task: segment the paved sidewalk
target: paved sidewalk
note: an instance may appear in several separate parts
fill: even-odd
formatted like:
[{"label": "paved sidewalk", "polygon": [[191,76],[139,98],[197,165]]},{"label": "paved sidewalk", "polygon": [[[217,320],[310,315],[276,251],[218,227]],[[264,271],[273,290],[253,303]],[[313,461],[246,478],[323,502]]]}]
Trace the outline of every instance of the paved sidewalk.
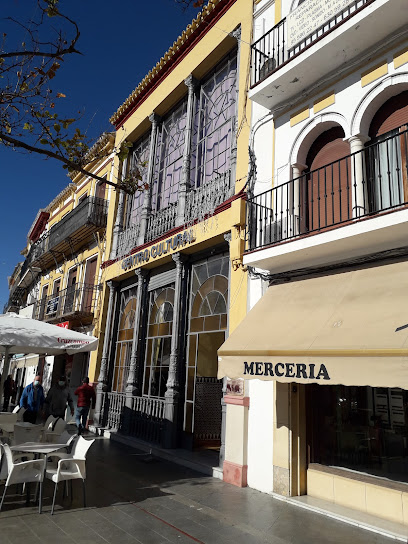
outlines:
[{"label": "paved sidewalk", "polygon": [[345,543],[360,544],[390,544],[393,540],[291,505],[248,488],[240,489],[166,461],[159,460],[115,442],[98,438],[88,454],[87,469],[87,508],[83,510],[81,483],[74,480],[74,497],[72,503],[66,498],[62,501],[62,486],[58,493],[55,513],[51,517],[50,512],[53,484],[47,481],[45,486],[43,515],[39,515],[34,506],[26,507],[21,497],[13,495],[14,489],[7,496],[0,517],[0,544],[170,544],[261,544]]}]

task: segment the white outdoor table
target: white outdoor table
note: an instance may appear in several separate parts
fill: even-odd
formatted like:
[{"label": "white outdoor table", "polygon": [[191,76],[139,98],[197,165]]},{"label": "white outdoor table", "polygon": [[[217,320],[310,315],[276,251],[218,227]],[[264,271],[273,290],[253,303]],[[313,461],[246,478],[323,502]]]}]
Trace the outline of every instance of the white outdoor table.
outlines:
[{"label": "white outdoor table", "polygon": [[[47,455],[54,452],[66,447],[68,445],[63,443],[58,444],[35,442],[26,442],[10,447],[11,451],[19,452],[24,453],[33,453],[37,455],[43,455],[45,459],[44,468],[44,479],[47,465]],[[36,502],[37,500],[38,488],[37,487],[36,498]]]}]

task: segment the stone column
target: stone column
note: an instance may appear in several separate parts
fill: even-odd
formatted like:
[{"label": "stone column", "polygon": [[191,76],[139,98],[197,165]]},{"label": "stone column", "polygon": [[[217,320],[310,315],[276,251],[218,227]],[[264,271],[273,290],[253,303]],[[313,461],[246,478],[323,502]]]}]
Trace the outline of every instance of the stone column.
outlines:
[{"label": "stone column", "polygon": [[176,264],[176,274],[172,332],[171,343],[171,349],[168,380],[167,381],[165,397],[165,424],[164,447],[168,448],[175,447],[176,443],[177,433],[179,393],[180,353],[181,327],[184,308],[182,293],[185,276],[185,264],[187,260],[186,256],[180,253],[176,253],[171,256]]},{"label": "stone column", "polygon": [[158,128],[161,118],[156,113],[152,113],[149,117],[150,122],[152,123],[149,156],[147,179],[148,188],[145,192],[145,196],[142,208],[140,222],[140,228],[138,240],[138,245],[142,245],[145,241],[145,237],[147,228],[147,223],[148,217],[151,212],[151,206],[152,186],[154,179],[154,162]]},{"label": "stone column", "polygon": [[[124,191],[120,190],[118,199],[118,203],[115,222],[113,229],[112,238],[112,244],[110,256],[110,259],[114,259],[117,257],[118,247],[118,239],[119,235],[122,230],[123,226],[123,222],[125,203],[125,199],[126,195]],[[128,163],[128,157],[122,162],[122,169],[121,178],[124,179],[126,175]]]},{"label": "stone column", "polygon": [[185,137],[183,156],[182,177],[179,189],[178,200],[178,205],[176,222],[176,226],[182,226],[185,222],[185,211],[187,194],[191,186],[190,183],[191,149],[194,114],[194,95],[198,85],[198,81],[190,74],[184,81],[188,89],[187,110],[186,120]]},{"label": "stone column", "polygon": [[300,163],[296,163],[292,165],[293,192],[292,199],[292,204],[290,207],[290,213],[293,217],[293,223],[292,227],[294,236],[300,234],[300,224],[302,212],[302,208],[301,195],[301,183],[303,183],[303,179],[299,179],[308,166]]},{"label": "stone column", "polygon": [[231,149],[230,161],[231,179],[231,187],[235,187],[236,179],[237,155],[237,147],[238,127],[239,129],[238,120],[238,115],[239,111],[238,106],[239,97],[238,92],[239,87],[240,68],[241,46],[241,25],[230,34],[230,35],[236,39],[238,44],[237,57],[237,72],[236,93],[237,99],[235,107],[235,117],[232,136]]},{"label": "stone column", "polygon": [[368,185],[367,174],[365,166],[365,156],[363,150],[365,147],[365,143],[369,141],[369,137],[361,134],[357,134],[349,138],[351,158],[351,180],[352,202],[352,214],[353,218],[358,218],[366,214],[368,210]]},{"label": "stone column", "polygon": [[94,419],[97,425],[101,426],[103,416],[102,412],[103,398],[104,394],[107,390],[108,380],[108,367],[110,342],[111,336],[112,320],[114,309],[114,305],[117,283],[110,281],[106,283],[110,291],[109,294],[109,298],[105,328],[105,332],[101,362],[100,369],[96,391],[96,401]]},{"label": "stone column", "polygon": [[140,394],[139,371],[138,349],[139,343],[139,335],[141,319],[142,307],[143,302],[147,285],[147,281],[148,271],[139,267],[135,272],[138,279],[137,296],[133,333],[132,348],[129,372],[126,385],[126,392],[125,411],[123,420],[123,424],[125,433],[128,433],[129,426],[132,407],[132,401],[133,397]]}]

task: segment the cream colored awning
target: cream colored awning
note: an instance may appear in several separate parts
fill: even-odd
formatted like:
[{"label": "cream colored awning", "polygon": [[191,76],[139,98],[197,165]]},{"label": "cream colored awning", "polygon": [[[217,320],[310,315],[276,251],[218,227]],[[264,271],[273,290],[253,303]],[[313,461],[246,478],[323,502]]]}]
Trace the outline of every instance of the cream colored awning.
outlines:
[{"label": "cream colored awning", "polygon": [[270,380],[286,382],[356,385],[408,388],[408,262],[391,264],[297,281],[270,287],[265,294],[228,338],[218,351],[219,359],[218,377]]},{"label": "cream colored awning", "polygon": [[20,368],[38,366],[39,362],[39,356],[37,355],[33,355],[31,356],[23,357],[18,359],[15,368]]}]

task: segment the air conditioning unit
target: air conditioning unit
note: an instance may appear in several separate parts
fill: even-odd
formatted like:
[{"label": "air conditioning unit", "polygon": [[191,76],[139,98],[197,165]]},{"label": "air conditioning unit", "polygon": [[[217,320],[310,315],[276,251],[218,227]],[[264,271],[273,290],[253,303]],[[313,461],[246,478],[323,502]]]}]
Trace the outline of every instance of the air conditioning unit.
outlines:
[{"label": "air conditioning unit", "polygon": [[300,217],[297,215],[290,215],[285,218],[280,220],[274,221],[265,227],[263,234],[263,239],[261,245],[268,245],[287,240],[296,236],[300,234]]}]

